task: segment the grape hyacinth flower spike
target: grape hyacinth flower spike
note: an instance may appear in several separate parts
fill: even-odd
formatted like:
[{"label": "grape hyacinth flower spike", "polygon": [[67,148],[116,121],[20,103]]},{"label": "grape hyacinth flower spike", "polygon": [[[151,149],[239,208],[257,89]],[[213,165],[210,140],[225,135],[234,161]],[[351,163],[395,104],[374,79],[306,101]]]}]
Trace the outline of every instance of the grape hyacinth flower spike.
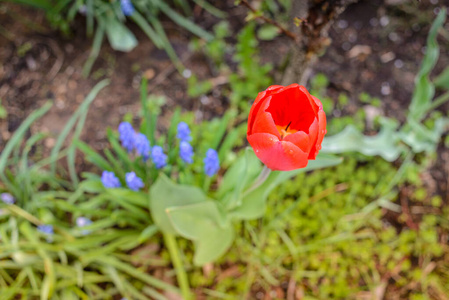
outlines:
[{"label": "grape hyacinth flower spike", "polygon": [[204,169],[207,176],[211,177],[217,173],[220,167],[219,164],[219,160],[217,152],[213,149],[208,149],[206,153],[206,156],[203,161],[204,163]]},{"label": "grape hyacinth flower spike", "polygon": [[136,151],[139,155],[143,157],[144,161],[146,161],[150,156],[151,146],[150,148],[150,143],[147,137],[142,133],[137,133],[135,137],[135,147]]},{"label": "grape hyacinth flower spike", "polygon": [[193,163],[193,149],[191,145],[186,141],[181,141],[180,146],[179,155],[184,162],[189,164]]},{"label": "grape hyacinth flower spike", "polygon": [[[76,223],[77,227],[83,227],[88,226],[92,224],[92,221],[89,219],[85,217],[79,217],[76,219]],[[89,234],[91,232],[88,230],[82,230],[82,234],[85,235]]]},{"label": "grape hyacinth flower spike", "polygon": [[119,179],[115,176],[114,172],[104,171],[103,171],[101,179],[102,183],[105,188],[117,188],[121,186]]},{"label": "grape hyacinth flower spike", "polygon": [[131,124],[127,122],[121,122],[118,128],[119,136],[119,138],[121,142],[123,147],[129,152],[130,152],[134,149],[135,145],[135,139],[136,135],[134,130]]},{"label": "grape hyacinth flower spike", "polygon": [[167,155],[164,154],[163,149],[161,146],[154,146],[152,149],[151,154],[151,158],[157,169],[161,169],[162,168],[166,165],[167,161]]},{"label": "grape hyacinth flower spike", "polygon": [[141,178],[138,177],[135,173],[136,172],[128,172],[130,173],[126,173],[125,177],[127,185],[131,190],[136,191],[137,191],[144,186],[144,184]]},{"label": "grape hyacinth flower spike", "polygon": [[15,199],[11,194],[7,193],[2,193],[1,195],[0,193],[0,197],[1,201],[2,201],[6,204],[7,204],[11,205],[15,203]]},{"label": "grape hyacinth flower spike", "polygon": [[176,136],[180,141],[184,141],[188,142],[192,139],[190,135],[191,133],[189,126],[184,122],[180,122],[177,127],[177,136]]},{"label": "grape hyacinth flower spike", "polygon": [[135,9],[131,1],[129,0],[120,0],[121,9],[124,15],[127,16],[131,16],[134,12]]},{"label": "grape hyacinth flower spike", "polygon": [[53,241],[53,237],[52,237],[54,233],[53,227],[52,225],[44,224],[43,225],[39,225],[37,228],[39,232],[43,233],[46,237],[47,242],[50,243]]}]

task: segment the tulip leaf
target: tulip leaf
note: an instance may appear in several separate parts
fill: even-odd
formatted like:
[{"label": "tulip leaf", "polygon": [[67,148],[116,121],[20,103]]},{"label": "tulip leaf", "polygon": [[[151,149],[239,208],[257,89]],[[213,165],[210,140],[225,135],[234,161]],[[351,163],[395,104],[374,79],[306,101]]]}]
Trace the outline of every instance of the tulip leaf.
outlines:
[{"label": "tulip leaf", "polygon": [[439,55],[439,48],[436,37],[437,37],[438,31],[444,24],[446,17],[446,9],[441,9],[437,17],[432,25],[427,38],[426,51],[420,70],[415,79],[415,89],[413,94],[408,117],[413,119],[419,121],[423,118],[427,110],[430,105],[435,92],[435,88],[429,78],[430,73],[437,62]]},{"label": "tulip leaf", "polygon": [[399,134],[403,142],[412,148],[413,152],[418,153],[423,151],[430,152],[435,151],[439,141],[442,135],[449,124],[449,118],[438,118],[435,122],[433,129],[429,129],[413,120],[414,119],[409,119],[407,124],[410,126],[405,129],[407,130],[402,130]]},{"label": "tulip leaf", "polygon": [[234,236],[233,228],[220,210],[217,201],[206,201],[189,205],[168,208],[167,212],[175,230],[183,237],[194,241],[195,248],[194,261],[195,265],[203,265],[216,259],[224,253],[231,246]]},{"label": "tulip leaf", "polygon": [[449,89],[449,67],[446,67],[444,71],[442,72],[435,78],[434,83],[436,87],[444,89]]},{"label": "tulip leaf", "polygon": [[251,147],[247,147],[243,155],[240,156],[232,165],[223,178],[217,193],[217,198],[220,199],[227,209],[231,209],[241,204],[241,195],[244,188],[257,177],[262,168],[259,159],[256,157]]},{"label": "tulip leaf", "polygon": [[150,196],[150,200],[149,204],[152,217],[155,223],[160,229],[162,231],[167,233],[176,234],[177,232],[168,217],[167,210],[169,208],[180,207],[207,201],[208,199],[201,189],[192,186],[180,185],[173,183],[168,177],[161,173],[158,178],[158,179],[152,186],[149,192]]},{"label": "tulip leaf", "polygon": [[365,136],[357,129],[353,125],[349,125],[341,132],[330,137],[326,137],[323,141],[321,151],[327,153],[340,153],[356,151],[368,156],[372,156],[379,155],[388,161],[393,161],[397,159],[401,153],[400,138],[396,131],[397,125],[395,121],[384,119],[380,132],[374,136]]},{"label": "tulip leaf", "polygon": [[129,52],[137,46],[137,40],[133,34],[129,29],[116,19],[112,16],[107,19],[107,23],[105,27],[108,39],[112,48],[118,51]]},{"label": "tulip leaf", "polygon": [[282,171],[272,171],[265,182],[255,189],[242,196],[242,204],[238,207],[230,212],[230,217],[240,219],[248,220],[258,218],[264,214],[266,205],[266,199],[271,191],[283,182],[300,173],[322,168],[333,166],[339,164],[342,160],[341,158],[333,155],[320,153],[314,161],[309,161],[308,166],[304,168],[286,172]]}]

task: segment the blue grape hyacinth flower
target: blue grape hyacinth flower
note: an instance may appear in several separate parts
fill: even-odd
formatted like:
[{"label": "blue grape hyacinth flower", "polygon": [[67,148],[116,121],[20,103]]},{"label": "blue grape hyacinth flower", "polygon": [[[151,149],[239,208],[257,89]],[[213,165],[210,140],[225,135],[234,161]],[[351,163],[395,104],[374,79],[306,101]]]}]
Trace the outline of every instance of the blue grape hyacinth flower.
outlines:
[{"label": "blue grape hyacinth flower", "polygon": [[164,154],[163,149],[161,146],[154,146],[152,149],[151,154],[151,158],[157,169],[160,169],[164,167],[167,163],[167,155]]},{"label": "blue grape hyacinth flower", "polygon": [[125,177],[127,185],[131,190],[136,191],[137,191],[144,186],[144,184],[141,178],[138,177],[135,173],[136,172],[128,172],[130,173],[126,173]]},{"label": "blue grape hyacinth flower", "polygon": [[179,155],[183,161],[189,164],[193,163],[193,149],[191,145],[187,142],[185,141],[181,141],[180,146]]},{"label": "blue grape hyacinth flower", "polygon": [[43,224],[45,225],[40,225],[37,227],[40,232],[47,235],[53,235],[54,233],[53,226],[51,225]]},{"label": "blue grape hyacinth flower", "polygon": [[42,225],[40,225],[37,227],[38,231],[44,234],[45,234],[47,243],[51,243],[53,240],[53,236],[54,232],[53,227],[52,225],[44,224]]},{"label": "blue grape hyacinth flower", "polygon": [[121,0],[120,3],[122,11],[125,16],[131,16],[134,12],[134,7],[131,1],[129,0]]},{"label": "blue grape hyacinth flower", "polygon": [[189,126],[184,122],[180,122],[177,127],[177,133],[176,137],[180,140],[189,142],[192,139],[190,135],[191,133]]},{"label": "blue grape hyacinth flower", "polygon": [[119,138],[121,142],[123,147],[129,152],[130,152],[134,149],[135,145],[135,139],[136,135],[134,130],[131,124],[127,122],[123,122],[119,124],[118,130],[119,134]]},{"label": "blue grape hyacinth flower", "polygon": [[9,193],[2,193],[1,195],[0,193],[0,198],[5,204],[9,204],[10,205],[15,203],[15,198]]},{"label": "blue grape hyacinth flower", "polygon": [[206,153],[206,156],[203,161],[205,165],[204,166],[204,170],[207,176],[211,177],[217,173],[220,167],[219,164],[219,160],[217,152],[213,149],[208,149]]},{"label": "blue grape hyacinth flower", "polygon": [[149,140],[148,139],[143,133],[137,133],[135,137],[135,147],[136,151],[139,155],[143,157],[144,161],[145,161],[149,158],[151,149]]},{"label": "blue grape hyacinth flower", "polygon": [[115,175],[114,172],[107,171],[103,171],[101,179],[102,183],[105,188],[117,188],[121,186],[121,184],[119,180]]},{"label": "blue grape hyacinth flower", "polygon": [[[85,217],[79,217],[76,219],[76,223],[77,227],[83,227],[88,226],[92,224],[92,221],[89,219]],[[91,232],[88,230],[82,230],[82,234],[85,235],[89,234]]]}]

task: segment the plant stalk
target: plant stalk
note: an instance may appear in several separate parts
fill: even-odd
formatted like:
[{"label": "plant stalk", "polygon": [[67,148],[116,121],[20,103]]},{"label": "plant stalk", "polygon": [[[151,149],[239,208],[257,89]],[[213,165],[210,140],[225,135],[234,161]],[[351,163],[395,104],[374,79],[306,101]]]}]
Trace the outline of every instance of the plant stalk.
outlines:
[{"label": "plant stalk", "polygon": [[187,274],[184,267],[183,263],[179,254],[178,247],[175,236],[171,234],[167,233],[163,233],[164,240],[169,252],[173,265],[175,269],[178,284],[181,290],[182,298],[184,300],[189,300],[193,299],[192,296],[189,285]]},{"label": "plant stalk", "polygon": [[271,168],[270,170],[265,164],[264,167],[258,177],[254,182],[252,186],[246,191],[245,190],[245,194],[248,194],[257,188],[266,181],[271,172]]}]

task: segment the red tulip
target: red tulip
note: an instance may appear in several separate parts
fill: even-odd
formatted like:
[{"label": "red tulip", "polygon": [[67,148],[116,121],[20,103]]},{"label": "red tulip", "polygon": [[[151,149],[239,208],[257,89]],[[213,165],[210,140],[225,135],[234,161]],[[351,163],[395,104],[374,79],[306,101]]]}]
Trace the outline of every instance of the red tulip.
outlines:
[{"label": "red tulip", "polygon": [[314,160],[321,148],[321,144],[326,132],[326,117],[319,99],[310,95],[306,88],[297,84],[286,86],[272,86],[258,95],[250,110],[248,121],[247,138],[256,155],[269,169],[287,171],[306,167],[309,160]]}]

